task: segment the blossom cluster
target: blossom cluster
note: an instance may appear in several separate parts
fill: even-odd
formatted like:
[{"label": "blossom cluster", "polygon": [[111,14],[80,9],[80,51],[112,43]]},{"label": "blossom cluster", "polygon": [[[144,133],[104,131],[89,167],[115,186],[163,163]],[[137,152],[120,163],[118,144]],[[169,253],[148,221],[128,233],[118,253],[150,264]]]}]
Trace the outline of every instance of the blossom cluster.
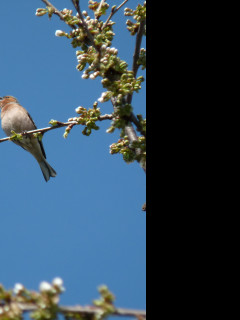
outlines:
[{"label": "blossom cluster", "polygon": [[138,140],[134,141],[135,142],[130,143],[128,136],[124,136],[123,138],[119,139],[117,143],[113,143],[110,147],[110,154],[114,154],[121,153],[125,162],[130,163],[136,160],[140,163],[143,168],[146,168],[146,138],[143,136],[138,137]]},{"label": "blossom cluster", "polygon": [[[143,71],[146,67],[146,50],[143,48],[139,49],[138,59],[135,63],[135,69],[129,70],[127,62],[121,59],[118,55],[118,49],[112,46],[112,42],[114,38],[113,26],[115,22],[111,20],[113,16],[118,9],[116,6],[112,6],[110,15],[105,22],[102,19],[109,8],[109,4],[105,1],[100,1],[88,0],[88,6],[90,13],[86,10],[73,14],[73,10],[66,9],[60,10],[61,18],[67,25],[71,27],[71,31],[67,32],[62,30],[57,30],[54,34],[58,37],[65,37],[71,40],[72,47],[76,49],[77,64],[76,69],[82,73],[82,79],[92,79],[101,78],[101,84],[106,91],[102,92],[101,96],[98,98],[98,102],[103,103],[111,100],[114,105],[114,110],[111,125],[106,132],[112,133],[116,128],[120,129],[120,141],[110,147],[110,153],[122,153],[125,161],[129,162],[136,160],[141,163],[145,157],[146,152],[145,143],[145,134],[136,141],[136,146],[130,145],[128,140],[124,138],[126,125],[131,121],[131,117],[133,110],[131,105],[125,102],[130,101],[134,92],[138,93],[144,80],[143,76],[136,77],[136,65],[141,67]],[[140,29],[146,36],[146,0],[142,5],[138,4],[136,9],[124,8],[124,15],[131,18],[126,21],[127,28],[132,35],[136,35]],[[95,108],[87,110],[81,106],[77,112],[80,115],[71,119],[85,126],[82,133],[89,136],[93,130],[97,130],[100,128],[95,124],[100,114],[100,108]],[[39,16],[46,14],[51,17],[53,13],[53,7],[48,7],[37,9],[36,15]],[[70,125],[65,130],[64,137],[66,138],[74,125]],[[139,122],[137,128],[139,129],[142,125],[139,119],[135,118]]]},{"label": "blossom cluster", "polygon": [[[94,12],[94,18],[90,17],[86,10],[83,11],[84,21],[89,31],[93,38],[93,42],[92,44],[78,14],[74,15],[72,10],[64,9],[60,12],[64,16],[64,21],[73,28],[69,33],[61,30],[56,30],[55,35],[59,37],[66,37],[72,40],[72,46],[76,48],[80,47],[81,49],[76,51],[78,63],[76,67],[78,71],[84,71],[82,77],[84,79],[94,79],[99,76],[102,77],[102,83],[103,87],[108,89],[108,91],[103,93],[98,102],[105,102],[113,97],[117,97],[117,103],[121,103],[123,97],[134,92],[138,92],[141,88],[141,82],[144,80],[142,76],[135,79],[131,71],[128,70],[128,64],[123,60],[118,57],[118,50],[110,45],[115,34],[112,29],[114,22],[111,20],[105,23],[99,19],[106,11],[110,6],[105,2],[100,6],[99,2],[89,0],[89,9]],[[125,9],[125,14],[132,15],[137,19],[137,23],[146,16],[145,2],[143,6],[138,5],[136,10]],[[49,6],[45,9],[38,9],[36,13],[39,16],[46,14],[49,10]]]},{"label": "blossom cluster", "polygon": [[[98,103],[96,101],[93,105],[93,108],[87,109],[81,106],[77,107],[75,110],[78,115],[79,113],[79,116],[67,119],[69,120],[67,121],[76,121],[77,123],[85,126],[82,132],[82,134],[88,136],[91,134],[92,130],[99,130],[99,126],[96,125],[96,121],[100,120],[99,119],[100,114],[101,116],[100,108],[97,108]],[[70,125],[69,127],[66,128],[64,135],[65,139],[67,137],[71,129]]]},{"label": "blossom cluster", "polygon": [[[143,5],[139,4],[135,10],[129,8],[125,8],[124,12],[125,16],[132,16],[133,18],[136,22],[132,22],[129,18],[126,22],[127,28],[130,31],[131,35],[135,35],[138,32],[140,24],[142,21],[146,21],[146,0]],[[145,27],[145,35],[146,33],[146,25]]]},{"label": "blossom cluster", "polygon": [[58,315],[61,314],[66,319],[86,319],[103,320],[110,315],[115,313],[116,309],[114,305],[115,298],[106,285],[101,285],[98,289],[100,296],[99,298],[93,301],[93,306],[88,309],[89,313],[74,310],[74,307],[69,307],[59,306],[59,296],[65,289],[63,286],[63,280],[57,276],[51,283],[44,281],[39,284],[39,292],[29,290],[19,283],[16,283],[13,289],[9,290],[5,289],[3,285],[0,284],[0,320],[23,320],[23,312],[28,312],[31,319],[37,320],[58,319]]},{"label": "blossom cluster", "polygon": [[40,320],[45,319],[55,319],[58,311],[57,305],[59,301],[59,295],[66,290],[63,286],[63,280],[58,277],[53,279],[52,283],[44,281],[40,283],[39,288],[39,292],[31,291],[27,289],[20,283],[16,283],[12,290],[6,290],[0,283],[0,320],[22,320],[22,312],[21,304],[30,305],[30,304],[34,306],[34,310],[30,315],[32,319],[36,319]]}]

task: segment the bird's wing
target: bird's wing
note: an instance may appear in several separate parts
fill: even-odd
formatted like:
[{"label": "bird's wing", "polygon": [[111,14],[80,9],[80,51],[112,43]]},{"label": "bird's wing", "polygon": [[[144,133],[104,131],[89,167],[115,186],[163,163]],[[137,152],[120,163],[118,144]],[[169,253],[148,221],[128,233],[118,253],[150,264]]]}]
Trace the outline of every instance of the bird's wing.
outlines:
[{"label": "bird's wing", "polygon": [[[43,155],[45,158],[46,160],[46,155],[43,145],[42,140],[41,142],[39,138],[38,137],[38,141],[40,145],[42,153],[43,153]],[[28,112],[27,113],[29,118],[33,124],[35,129],[37,129],[37,128],[32,118]]]}]

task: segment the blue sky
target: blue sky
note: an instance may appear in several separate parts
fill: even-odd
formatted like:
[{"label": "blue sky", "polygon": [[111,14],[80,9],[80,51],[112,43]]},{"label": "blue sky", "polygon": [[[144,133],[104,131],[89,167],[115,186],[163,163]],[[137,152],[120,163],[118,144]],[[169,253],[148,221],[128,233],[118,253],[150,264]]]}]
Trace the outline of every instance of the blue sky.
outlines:
[{"label": "blue sky", "polygon": [[[119,155],[109,155],[109,145],[118,140],[118,132],[107,134],[106,130],[110,125],[109,121],[100,122],[100,129],[88,137],[81,135],[82,127],[74,127],[67,139],[63,138],[64,129],[57,129],[45,134],[43,141],[48,161],[58,173],[57,177],[45,183],[37,163],[32,156],[11,142],[0,143],[1,182],[0,187],[0,281],[6,288],[12,288],[16,282],[20,282],[30,289],[36,290],[42,280],[50,281],[57,276],[63,278],[66,291],[61,297],[61,304],[91,304],[92,300],[98,297],[97,287],[105,283],[116,296],[116,306],[122,307],[146,309],[146,215],[140,209],[146,199],[145,191],[145,174],[137,163],[126,164]],[[39,128],[48,126],[48,122],[52,119],[64,121],[75,115],[75,108],[81,105],[88,108],[101,96],[102,88],[99,80],[82,80],[81,73],[76,70],[77,62],[75,52],[66,38],[55,37],[56,29],[69,30],[57,17],[35,17],[36,9],[45,5],[39,0],[0,1],[0,96],[14,95],[29,112]],[[126,60],[131,67],[134,42],[125,26],[125,18],[121,9],[112,19],[118,23],[113,27],[116,35],[112,45],[118,49],[120,58]],[[141,92],[133,97],[134,114],[142,113],[145,117],[145,82]],[[54,0],[53,4],[60,9],[72,7],[70,0]],[[112,107],[110,103],[99,104],[102,114],[112,112]],[[133,8],[144,1],[130,0],[126,6]],[[81,0],[82,10],[88,10],[87,1]],[[115,0],[108,3],[119,5],[122,1]],[[6,136],[0,128],[0,138]]]}]

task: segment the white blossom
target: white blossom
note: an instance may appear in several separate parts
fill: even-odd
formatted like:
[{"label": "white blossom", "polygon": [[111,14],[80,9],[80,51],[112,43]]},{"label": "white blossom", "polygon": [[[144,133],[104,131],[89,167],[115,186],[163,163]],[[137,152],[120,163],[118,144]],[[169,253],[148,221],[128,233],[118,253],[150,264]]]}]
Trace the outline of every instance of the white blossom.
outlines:
[{"label": "white blossom", "polygon": [[52,284],[55,288],[59,289],[61,293],[62,292],[66,290],[65,289],[63,286],[63,280],[59,277],[57,277],[53,279]]},{"label": "white blossom", "polygon": [[54,286],[61,287],[63,284],[63,280],[59,277],[57,277],[53,279],[52,283]]},{"label": "white blossom", "polygon": [[51,284],[45,281],[44,281],[40,283],[39,288],[40,292],[42,292],[51,291],[52,289],[52,288]]},{"label": "white blossom", "polygon": [[18,283],[16,283],[13,289],[13,293],[16,295],[17,295],[24,290],[24,286],[22,284]]}]

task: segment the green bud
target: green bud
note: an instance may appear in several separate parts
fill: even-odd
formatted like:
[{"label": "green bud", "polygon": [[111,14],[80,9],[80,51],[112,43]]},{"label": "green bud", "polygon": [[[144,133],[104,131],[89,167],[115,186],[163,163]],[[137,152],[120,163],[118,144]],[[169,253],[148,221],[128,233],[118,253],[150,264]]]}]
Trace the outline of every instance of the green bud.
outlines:
[{"label": "green bud", "polygon": [[38,138],[39,141],[42,141],[43,135],[42,133],[38,132],[39,133],[34,133],[33,136],[37,138]]},{"label": "green bud", "polygon": [[11,141],[14,140],[22,140],[23,138],[24,137],[20,134],[17,134],[15,131],[11,130],[12,137],[11,135],[10,139]]},{"label": "green bud", "polygon": [[49,18],[51,18],[54,12],[54,9],[52,7],[48,6],[47,5],[48,14]]},{"label": "green bud", "polygon": [[53,119],[49,121],[49,125],[50,124],[53,126],[57,126],[58,122],[57,120],[53,120]]},{"label": "green bud", "polygon": [[87,127],[86,126],[82,132],[83,135],[89,136],[91,133],[91,128]]},{"label": "green bud", "polygon": [[123,69],[127,68],[128,66],[128,64],[124,61],[123,60],[120,64],[120,68]]}]

